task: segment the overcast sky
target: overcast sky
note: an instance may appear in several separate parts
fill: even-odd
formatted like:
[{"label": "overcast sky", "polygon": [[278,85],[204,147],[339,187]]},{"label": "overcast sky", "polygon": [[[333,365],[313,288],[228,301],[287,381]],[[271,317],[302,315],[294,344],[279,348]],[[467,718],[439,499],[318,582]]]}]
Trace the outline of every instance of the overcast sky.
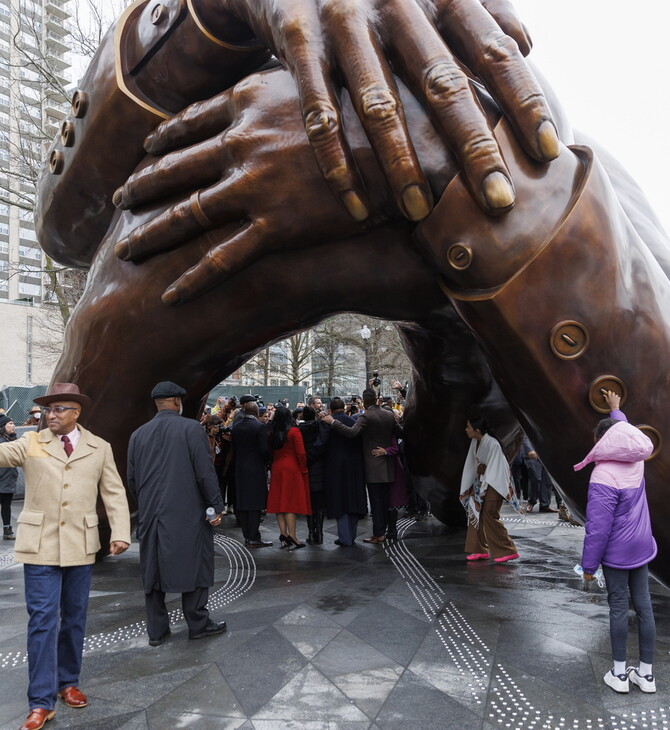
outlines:
[{"label": "overcast sky", "polygon": [[668,76],[670,65],[667,51],[670,28],[670,2],[666,0],[639,0],[635,3],[622,0],[512,0],[531,34],[534,45],[531,57],[552,85],[568,112],[574,126],[597,140],[620,160],[641,186],[669,234],[670,230],[670,88]]}]

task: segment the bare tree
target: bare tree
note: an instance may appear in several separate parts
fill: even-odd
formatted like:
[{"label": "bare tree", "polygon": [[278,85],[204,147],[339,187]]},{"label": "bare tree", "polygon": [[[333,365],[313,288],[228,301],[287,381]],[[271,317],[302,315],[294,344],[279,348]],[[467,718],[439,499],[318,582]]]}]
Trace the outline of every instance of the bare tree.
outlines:
[{"label": "bare tree", "polygon": [[324,393],[329,395],[360,392],[365,385],[365,347],[360,332],[365,324],[372,333],[367,343],[370,371],[378,370],[382,381],[381,390],[389,394],[391,381],[396,378],[402,381],[408,378],[411,368],[395,326],[389,322],[355,314],[343,314],[328,318],[315,327],[293,336],[264,349],[246,363],[241,369],[241,376],[253,385],[270,385],[274,381],[285,381],[294,386],[312,380],[315,389],[322,385]]},{"label": "bare tree", "polygon": [[[54,44],[52,31],[47,26],[56,19],[42,14],[41,10],[31,10],[29,4],[22,4],[19,12],[14,11],[10,18],[9,64],[7,69],[12,92],[9,96],[7,147],[8,155],[0,157],[0,204],[19,208],[19,219],[24,222],[20,235],[34,236],[34,225],[29,227],[26,223],[34,223],[35,193],[44,155],[59,127],[60,122],[68,113],[73,90],[67,77],[69,63],[64,52]],[[43,305],[36,317],[35,347],[49,360],[60,352],[64,328],[86,284],[86,272],[58,264],[44,254],[41,267],[25,264],[15,265],[8,272],[9,277],[25,274],[42,278]],[[110,24],[131,0],[77,0],[71,4],[75,12],[66,24],[67,36],[77,75],[95,52]],[[64,37],[58,40],[63,46]]]},{"label": "bare tree", "polygon": [[[112,23],[133,0],[75,0],[71,3],[73,11],[68,28],[70,35],[72,52],[84,60],[92,58]],[[76,75],[79,63],[75,62],[73,66]]]}]

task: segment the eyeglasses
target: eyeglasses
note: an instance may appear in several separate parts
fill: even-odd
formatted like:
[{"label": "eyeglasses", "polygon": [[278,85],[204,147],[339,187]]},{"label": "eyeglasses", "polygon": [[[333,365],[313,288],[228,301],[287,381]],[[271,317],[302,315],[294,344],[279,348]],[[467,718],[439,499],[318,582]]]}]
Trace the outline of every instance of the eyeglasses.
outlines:
[{"label": "eyeglasses", "polygon": [[42,408],[42,414],[47,415],[52,411],[57,414],[61,414],[68,410],[80,410],[76,407],[70,407],[57,405],[52,407],[46,407]]}]

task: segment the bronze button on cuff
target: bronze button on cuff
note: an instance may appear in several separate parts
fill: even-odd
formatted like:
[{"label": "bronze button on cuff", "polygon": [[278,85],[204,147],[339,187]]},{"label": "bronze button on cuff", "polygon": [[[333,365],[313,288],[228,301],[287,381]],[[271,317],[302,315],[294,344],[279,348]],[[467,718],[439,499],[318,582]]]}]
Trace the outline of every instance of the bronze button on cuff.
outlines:
[{"label": "bronze button on cuff", "polygon": [[76,118],[82,118],[85,116],[88,106],[88,97],[86,93],[80,90],[74,92],[72,99],[71,106],[72,115]]},{"label": "bronze button on cuff", "polygon": [[64,160],[63,153],[58,150],[52,150],[49,156],[49,169],[52,174],[57,175],[62,173],[64,165]]},{"label": "bronze button on cuff", "polygon": [[61,126],[60,137],[62,143],[64,147],[73,147],[75,139],[74,127],[73,123],[68,121],[64,121]]},{"label": "bronze button on cuff", "polygon": [[578,358],[588,349],[590,338],[588,331],[585,326],[576,321],[567,320],[562,321],[555,325],[550,334],[550,347],[553,353],[561,359],[570,360]]},{"label": "bronze button on cuff", "polygon": [[611,391],[617,393],[621,399],[621,406],[625,403],[627,396],[627,389],[622,380],[615,376],[611,375],[605,375],[594,380],[589,389],[589,401],[594,410],[600,413],[609,413],[610,409],[605,400],[603,391]]},{"label": "bronze button on cuff", "polygon": [[153,8],[151,12],[151,24],[157,25],[167,18],[167,14],[164,5],[157,3]]},{"label": "bronze button on cuff", "polygon": [[448,261],[451,267],[457,270],[465,270],[471,265],[473,258],[473,254],[471,248],[466,244],[460,243],[456,243],[449,248],[447,254]]},{"label": "bronze button on cuff", "polygon": [[650,456],[644,461],[649,461],[655,458],[660,452],[663,446],[663,439],[659,431],[650,425],[645,424],[641,424],[636,427],[642,431],[645,435],[649,437],[652,442],[654,448]]}]

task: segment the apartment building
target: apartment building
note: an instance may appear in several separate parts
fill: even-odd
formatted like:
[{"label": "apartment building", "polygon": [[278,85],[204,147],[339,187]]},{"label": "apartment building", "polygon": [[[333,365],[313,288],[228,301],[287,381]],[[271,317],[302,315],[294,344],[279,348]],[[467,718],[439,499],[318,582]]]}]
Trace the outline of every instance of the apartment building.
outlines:
[{"label": "apartment building", "polygon": [[32,203],[34,199],[36,174],[46,148],[57,131],[69,105],[63,90],[69,83],[70,54],[67,27],[69,0],[0,0],[0,342],[4,351],[0,366],[0,384],[23,385],[48,382],[54,357],[44,357],[35,345],[41,308],[50,300],[45,282],[43,254],[37,243],[33,221]]}]

